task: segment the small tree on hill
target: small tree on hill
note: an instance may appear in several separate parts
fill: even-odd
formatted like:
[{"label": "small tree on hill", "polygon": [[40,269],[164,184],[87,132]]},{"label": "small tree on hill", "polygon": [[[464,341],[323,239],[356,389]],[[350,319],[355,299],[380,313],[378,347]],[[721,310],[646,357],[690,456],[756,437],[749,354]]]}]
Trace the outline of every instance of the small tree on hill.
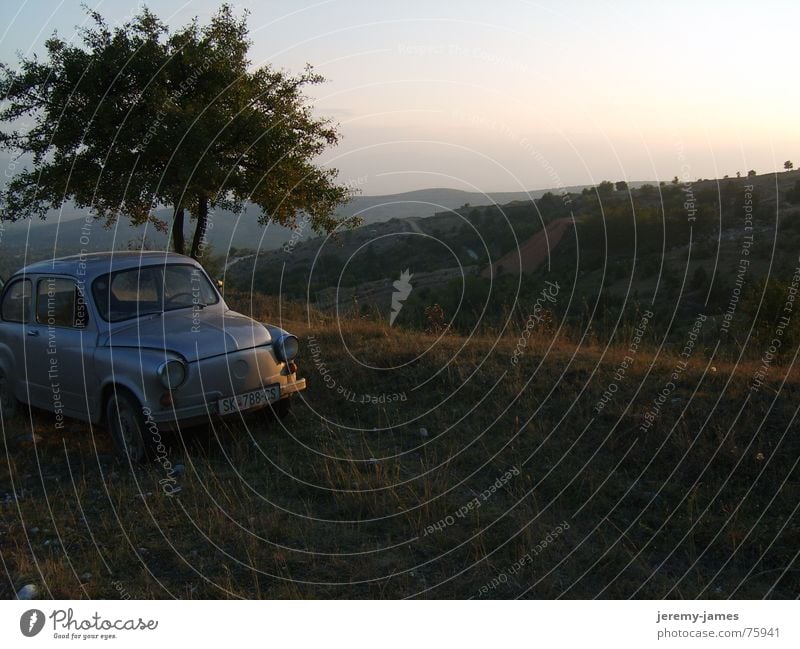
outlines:
[{"label": "small tree on hill", "polygon": [[788,160],[784,162],[784,169],[788,171],[792,170],[793,169],[793,165],[792,161]]},{"label": "small tree on hill", "polygon": [[757,175],[757,172],[754,170],[752,169],[748,171],[747,175],[748,177],[752,177]]}]

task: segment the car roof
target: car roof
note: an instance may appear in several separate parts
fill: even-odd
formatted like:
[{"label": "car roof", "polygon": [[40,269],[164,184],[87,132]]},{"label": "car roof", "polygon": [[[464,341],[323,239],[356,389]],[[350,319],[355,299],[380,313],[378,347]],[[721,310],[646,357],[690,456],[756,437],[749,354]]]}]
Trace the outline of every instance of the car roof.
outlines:
[{"label": "car roof", "polygon": [[172,263],[190,264],[200,268],[200,264],[190,257],[171,252],[159,251],[112,251],[110,252],[89,253],[39,261],[31,264],[17,271],[14,276],[29,274],[62,274],[76,276],[80,274],[88,279],[112,271],[121,270],[159,263],[163,264]]}]

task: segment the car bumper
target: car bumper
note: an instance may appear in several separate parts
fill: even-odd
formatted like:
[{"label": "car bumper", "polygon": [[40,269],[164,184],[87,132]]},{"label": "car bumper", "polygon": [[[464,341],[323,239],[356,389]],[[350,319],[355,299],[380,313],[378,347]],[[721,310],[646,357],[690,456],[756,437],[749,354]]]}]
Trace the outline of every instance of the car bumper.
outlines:
[{"label": "car bumper", "polygon": [[[198,423],[213,417],[220,417],[218,402],[224,395],[220,393],[213,393],[206,395],[205,403],[183,407],[178,406],[165,408],[161,408],[157,411],[153,409],[150,414],[151,419],[165,429],[174,428],[178,426],[187,426]],[[278,400],[271,402],[273,404],[290,397],[294,394],[306,389],[306,379],[300,378],[290,382],[280,384],[280,396]],[[270,403],[264,403],[258,406],[237,412],[241,414],[247,414],[270,407]],[[227,418],[238,413],[233,412],[223,416]]]}]

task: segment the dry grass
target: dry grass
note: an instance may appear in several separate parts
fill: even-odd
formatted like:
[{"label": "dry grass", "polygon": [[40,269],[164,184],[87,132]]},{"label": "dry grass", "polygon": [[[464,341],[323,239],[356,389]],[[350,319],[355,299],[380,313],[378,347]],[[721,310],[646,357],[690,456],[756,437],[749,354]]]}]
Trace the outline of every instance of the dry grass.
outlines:
[{"label": "dry grass", "polygon": [[[0,545],[5,573],[0,594],[8,598],[25,583],[37,583],[44,596],[63,598],[189,598],[604,597],[795,597],[800,587],[800,567],[794,562],[798,545],[798,371],[775,365],[764,388],[750,393],[749,382],[757,367],[694,357],[650,430],[640,431],[643,417],[669,378],[678,357],[642,348],[603,413],[593,411],[625,350],[533,336],[517,368],[510,364],[517,337],[435,338],[363,320],[322,321],[317,313],[306,326],[303,307],[288,305],[281,312],[307,339],[301,366],[310,387],[283,423],[262,414],[220,422],[172,438],[174,460],[186,463],[179,496],[167,497],[159,487],[164,471],[158,466],[130,469],[113,462],[105,431],[76,424],[65,434],[55,432],[51,416],[39,412],[4,423],[5,442],[0,480]],[[275,316],[276,304],[260,299],[235,305],[240,311]],[[405,400],[361,404],[363,396],[405,395]],[[309,333],[320,351],[314,360],[308,348]],[[32,432],[42,439],[33,444],[18,438]],[[325,385],[320,362],[336,384]],[[570,529],[553,535],[563,520]],[[501,479],[513,467],[519,475]]]}]

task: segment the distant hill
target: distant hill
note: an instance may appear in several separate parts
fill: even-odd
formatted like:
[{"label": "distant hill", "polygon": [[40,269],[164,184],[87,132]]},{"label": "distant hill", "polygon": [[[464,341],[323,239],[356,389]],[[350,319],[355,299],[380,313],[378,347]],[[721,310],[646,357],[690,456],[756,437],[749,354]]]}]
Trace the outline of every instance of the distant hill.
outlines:
[{"label": "distant hill", "polygon": [[[341,215],[358,215],[362,217],[365,225],[387,221],[393,218],[427,217],[443,211],[453,210],[466,205],[479,206],[494,204],[502,205],[519,201],[528,202],[533,199],[539,198],[546,193],[579,192],[585,186],[577,186],[557,189],[552,188],[515,192],[492,192],[488,193],[470,192],[455,189],[443,188],[426,189],[396,194],[380,196],[358,196],[340,210]],[[636,186],[644,183],[638,182],[631,185]]]},{"label": "distant hill", "polygon": [[[92,251],[126,248],[130,243],[138,245],[145,236],[149,248],[162,249],[168,244],[167,234],[156,231],[152,226],[133,228],[122,220],[118,227],[104,228],[102,221],[93,221],[87,226],[85,220],[86,214],[67,204],[61,211],[52,210],[45,221],[3,222],[0,234],[0,274],[6,275],[24,263],[52,256],[76,254],[83,248]],[[581,187],[569,187],[562,190],[549,189],[515,192],[495,192],[487,194],[446,188],[425,189],[395,194],[375,196],[357,196],[337,211],[342,216],[360,216],[366,225],[386,222],[395,218],[428,217],[440,212],[457,209],[467,204],[473,205],[502,204],[535,199],[550,191],[580,191]],[[208,241],[215,254],[224,255],[231,247],[258,250],[275,250],[291,239],[294,234],[292,230],[273,224],[262,226],[257,221],[258,209],[253,207],[239,216],[220,209],[212,214],[213,226],[208,233]],[[301,240],[314,236],[313,231],[300,232]],[[169,210],[160,210],[158,214],[168,220]]]}]

